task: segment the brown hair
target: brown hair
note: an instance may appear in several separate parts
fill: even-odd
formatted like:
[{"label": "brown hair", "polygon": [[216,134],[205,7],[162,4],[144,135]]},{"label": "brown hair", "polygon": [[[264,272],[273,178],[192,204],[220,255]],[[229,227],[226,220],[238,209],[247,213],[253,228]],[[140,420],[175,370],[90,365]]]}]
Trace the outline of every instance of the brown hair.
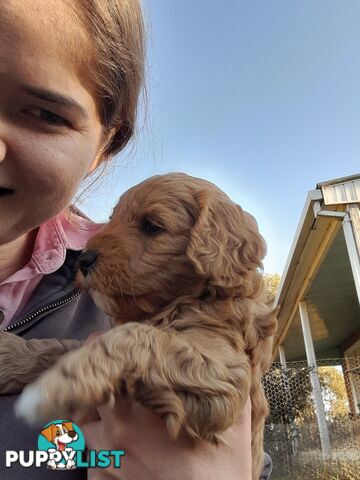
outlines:
[{"label": "brown hair", "polygon": [[104,128],[103,133],[103,139],[109,136],[108,142],[102,148],[100,163],[119,152],[126,146],[134,133],[139,98],[141,90],[144,85],[145,55],[145,30],[140,0],[78,0],[80,7],[81,20],[85,25],[92,49],[91,61],[93,69],[92,81],[95,87],[97,97],[99,101],[99,115]]}]

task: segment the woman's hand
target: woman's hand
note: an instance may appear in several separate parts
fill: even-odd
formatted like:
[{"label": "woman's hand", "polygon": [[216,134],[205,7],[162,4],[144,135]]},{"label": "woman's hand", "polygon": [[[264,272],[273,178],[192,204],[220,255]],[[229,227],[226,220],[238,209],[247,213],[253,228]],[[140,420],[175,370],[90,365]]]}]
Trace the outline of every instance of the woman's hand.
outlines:
[{"label": "woman's hand", "polygon": [[171,439],[163,421],[150,410],[144,408],[136,402],[121,398],[116,401],[113,407],[108,406],[99,408],[99,420],[79,424],[85,436],[87,447],[91,450],[124,450],[126,455],[122,457],[121,468],[93,469],[88,469],[88,480],[95,480],[211,480],[251,480],[251,406],[248,400],[240,421],[223,434],[224,444],[217,446],[202,442],[194,447],[190,446],[185,438],[178,438],[175,442]]}]

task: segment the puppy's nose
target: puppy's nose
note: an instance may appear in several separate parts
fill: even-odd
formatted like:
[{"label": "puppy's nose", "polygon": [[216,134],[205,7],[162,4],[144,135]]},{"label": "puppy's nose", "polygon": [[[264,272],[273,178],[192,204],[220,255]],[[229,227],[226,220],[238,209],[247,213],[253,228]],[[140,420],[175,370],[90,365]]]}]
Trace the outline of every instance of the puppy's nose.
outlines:
[{"label": "puppy's nose", "polygon": [[75,438],[76,434],[77,435],[75,431],[69,431],[68,434],[70,438]]},{"label": "puppy's nose", "polygon": [[94,265],[98,256],[98,252],[95,250],[90,250],[82,253],[78,256],[79,267],[83,275],[86,276]]}]

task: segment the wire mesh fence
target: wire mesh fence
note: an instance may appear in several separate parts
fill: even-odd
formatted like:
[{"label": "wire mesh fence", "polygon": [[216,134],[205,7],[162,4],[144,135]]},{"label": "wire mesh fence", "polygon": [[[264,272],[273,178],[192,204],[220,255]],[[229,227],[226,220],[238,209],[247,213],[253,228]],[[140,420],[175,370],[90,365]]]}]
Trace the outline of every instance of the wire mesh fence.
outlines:
[{"label": "wire mesh fence", "polygon": [[[270,412],[265,429],[265,450],[271,455],[274,465],[272,480],[294,480],[298,479],[315,480],[360,480],[360,357],[317,361],[317,368],[310,367],[304,362],[288,362],[286,368],[282,368],[280,363],[275,363],[262,381],[269,402]],[[320,384],[320,399],[314,392],[314,376],[318,377]],[[322,415],[319,415],[319,408],[323,408]]]}]

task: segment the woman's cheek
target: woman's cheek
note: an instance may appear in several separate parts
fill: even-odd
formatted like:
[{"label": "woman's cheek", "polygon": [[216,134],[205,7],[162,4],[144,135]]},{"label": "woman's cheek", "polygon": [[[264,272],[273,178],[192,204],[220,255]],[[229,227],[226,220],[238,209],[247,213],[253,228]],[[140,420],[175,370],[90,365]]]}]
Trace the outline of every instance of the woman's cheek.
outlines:
[{"label": "woman's cheek", "polygon": [[85,176],[93,159],[95,148],[92,150],[82,141],[75,142],[71,137],[59,137],[61,141],[47,142],[43,149],[30,150],[31,155],[24,161],[23,170],[25,183],[24,187],[40,205],[45,202],[48,205],[42,205],[48,210],[54,206],[60,211],[70,203],[78,188],[81,182]]}]

